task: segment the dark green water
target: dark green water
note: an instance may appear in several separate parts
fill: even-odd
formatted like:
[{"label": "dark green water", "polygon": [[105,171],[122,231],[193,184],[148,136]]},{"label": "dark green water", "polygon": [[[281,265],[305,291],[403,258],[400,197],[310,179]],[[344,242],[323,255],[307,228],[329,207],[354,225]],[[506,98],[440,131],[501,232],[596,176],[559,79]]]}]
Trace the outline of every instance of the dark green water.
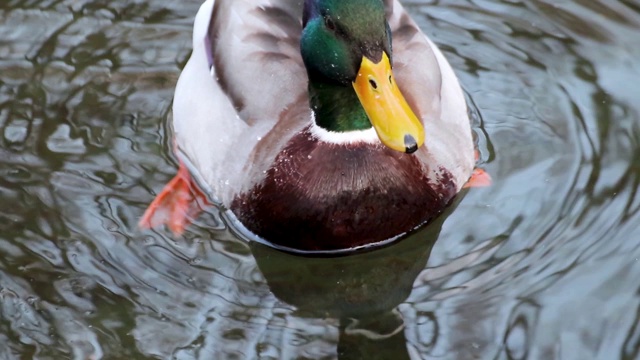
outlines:
[{"label": "dark green water", "polygon": [[470,191],[432,225],[397,245],[367,254],[337,259],[302,259],[246,244],[228,231],[213,210],[202,218],[180,239],[165,231],[139,231],[135,225],[149,202],[175,171],[166,124],[175,82],[190,50],[191,23],[200,1],[3,0],[0,4],[0,359],[305,359],[640,359],[640,26],[640,3],[632,0],[500,1],[445,0],[404,2],[416,20],[443,49],[483,117],[478,131],[484,167],[494,178],[494,186]]}]

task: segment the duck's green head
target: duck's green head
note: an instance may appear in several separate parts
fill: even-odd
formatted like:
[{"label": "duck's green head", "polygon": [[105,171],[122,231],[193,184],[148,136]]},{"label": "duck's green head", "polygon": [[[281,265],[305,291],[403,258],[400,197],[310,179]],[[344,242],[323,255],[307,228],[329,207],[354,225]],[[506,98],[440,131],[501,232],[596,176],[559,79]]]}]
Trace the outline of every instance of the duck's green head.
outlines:
[{"label": "duck's green head", "polygon": [[409,153],[413,152],[424,143],[424,130],[422,124],[406,102],[396,84],[392,71],[392,47],[391,32],[385,17],[385,11],[382,0],[305,0],[303,16],[303,31],[301,39],[301,53],[309,76],[311,101],[315,112],[318,125],[332,131],[351,131],[374,127],[382,143],[393,149]]}]

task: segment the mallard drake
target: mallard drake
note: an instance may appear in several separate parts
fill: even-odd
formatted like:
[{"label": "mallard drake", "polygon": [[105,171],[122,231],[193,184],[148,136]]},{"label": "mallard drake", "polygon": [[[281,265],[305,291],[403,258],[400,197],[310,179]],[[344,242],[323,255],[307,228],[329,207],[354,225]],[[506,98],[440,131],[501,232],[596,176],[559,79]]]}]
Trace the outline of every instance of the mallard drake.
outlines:
[{"label": "mallard drake", "polygon": [[173,108],[173,125],[180,163],[179,172],[150,206],[140,223],[148,227],[167,222],[173,231],[180,233],[193,213],[195,199],[207,196],[230,213],[253,234],[275,245],[306,251],[356,248],[393,239],[420,226],[438,214],[462,188],[475,169],[474,144],[465,99],[457,79],[443,54],[420,30],[397,0],[206,0],[195,18],[192,54],[177,83]]}]

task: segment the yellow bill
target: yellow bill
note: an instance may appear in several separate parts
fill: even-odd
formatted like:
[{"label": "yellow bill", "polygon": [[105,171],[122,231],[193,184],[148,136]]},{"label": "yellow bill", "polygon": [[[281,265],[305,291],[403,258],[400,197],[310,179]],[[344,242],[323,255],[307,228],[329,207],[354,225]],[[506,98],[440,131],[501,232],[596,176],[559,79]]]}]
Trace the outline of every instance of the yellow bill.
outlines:
[{"label": "yellow bill", "polygon": [[407,103],[395,82],[387,54],[383,52],[380,63],[374,63],[366,57],[363,57],[360,68],[353,86],[362,105],[382,143],[392,149],[403,152],[412,153],[418,149],[424,142],[424,127]]}]

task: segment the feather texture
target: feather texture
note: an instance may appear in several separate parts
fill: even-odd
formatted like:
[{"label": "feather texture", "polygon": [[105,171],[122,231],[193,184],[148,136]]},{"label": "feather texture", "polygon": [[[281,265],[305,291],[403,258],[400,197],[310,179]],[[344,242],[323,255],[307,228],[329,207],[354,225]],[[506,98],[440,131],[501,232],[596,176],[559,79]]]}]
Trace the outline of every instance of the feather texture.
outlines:
[{"label": "feather texture", "polygon": [[[251,199],[251,192],[265,185],[281,160],[283,150],[288,149],[303,136],[313,140],[308,130],[313,121],[313,115],[309,106],[308,79],[300,52],[300,39],[303,23],[303,0],[206,0],[195,19],[192,55],[179,79],[174,100],[173,119],[176,139],[181,156],[186,157],[211,189],[214,200],[227,207]],[[459,191],[472,173],[474,166],[474,148],[464,95],[450,66],[440,51],[421,31],[397,0],[383,0],[393,39],[393,69],[397,83],[407,101],[425,127],[425,145],[412,155],[396,154],[400,156],[413,156],[412,161],[420,170],[424,186],[435,190],[447,188],[446,193],[440,194],[439,207]],[[356,184],[365,182],[385,167],[383,163],[371,167],[371,171],[363,171],[365,178],[351,180]],[[443,170],[447,173],[447,186],[437,188],[443,182]],[[313,156],[323,156],[316,151]]]}]

